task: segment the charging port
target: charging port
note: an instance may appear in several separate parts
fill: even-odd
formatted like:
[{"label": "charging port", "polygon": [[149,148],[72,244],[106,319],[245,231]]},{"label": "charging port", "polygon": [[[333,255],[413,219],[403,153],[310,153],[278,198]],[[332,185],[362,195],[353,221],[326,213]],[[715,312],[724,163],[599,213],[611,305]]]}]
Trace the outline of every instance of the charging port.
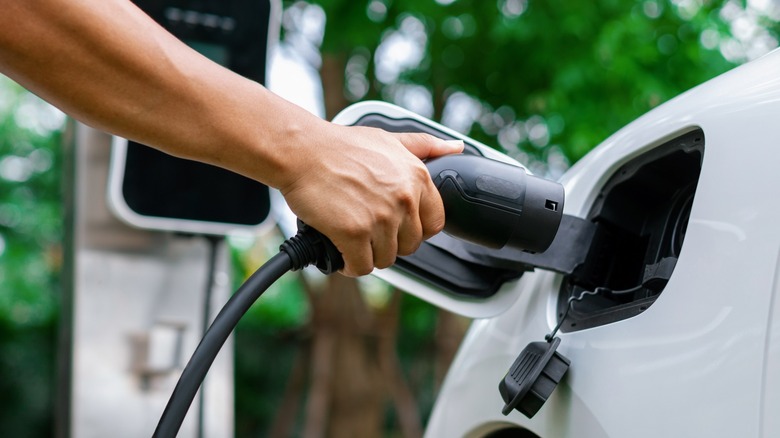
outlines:
[{"label": "charging port", "polygon": [[704,150],[704,135],[701,129],[697,129],[664,144],[628,162],[615,172],[601,190],[588,216],[597,228],[584,263],[564,279],[558,298],[558,318],[563,317],[570,297],[601,288],[599,294],[593,294],[574,302],[561,328],[565,332],[594,327],[632,317],[646,310],[662,292],[671,276],[681,251],[701,168]]}]

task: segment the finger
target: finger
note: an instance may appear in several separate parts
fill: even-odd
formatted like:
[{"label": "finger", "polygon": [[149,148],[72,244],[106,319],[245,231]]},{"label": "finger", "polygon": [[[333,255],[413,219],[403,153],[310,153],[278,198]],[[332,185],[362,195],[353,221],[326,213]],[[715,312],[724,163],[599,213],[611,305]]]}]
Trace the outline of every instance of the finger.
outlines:
[{"label": "finger", "polygon": [[428,134],[420,133],[396,133],[395,136],[408,150],[420,159],[430,158],[448,154],[459,153],[464,149],[464,143],[460,140],[444,140]]},{"label": "finger", "polygon": [[374,264],[372,247],[369,240],[361,240],[352,243],[339,248],[344,260],[344,268],[340,271],[343,275],[351,277],[357,277],[369,274],[373,271]]},{"label": "finger", "polygon": [[371,245],[364,245],[360,251],[356,250],[346,250],[341,254],[344,259],[344,268],[340,272],[348,277],[361,277],[370,274],[374,269],[374,263],[371,249]]},{"label": "finger", "polygon": [[384,209],[375,208],[373,215],[374,222],[373,225],[371,243],[374,266],[381,269],[385,268],[393,264],[397,255],[398,247],[397,235],[402,216],[398,214],[398,210],[394,209]]},{"label": "finger", "polygon": [[418,216],[418,220],[411,220],[399,231],[398,240],[398,255],[409,255],[413,253],[418,249],[424,238],[431,237],[429,236],[424,236],[422,224]]},{"label": "finger", "polygon": [[420,245],[423,239],[423,228],[417,203],[408,206],[408,212],[404,217],[398,231],[398,255],[408,255],[414,253]]},{"label": "finger", "polygon": [[432,181],[429,178],[424,185],[420,200],[419,215],[421,224],[423,239],[427,239],[438,233],[443,229],[445,222],[445,213],[443,203],[439,193]]},{"label": "finger", "polygon": [[394,263],[398,253],[397,229],[394,229],[390,232],[384,233],[376,239],[371,242],[373,253],[373,261],[376,268],[383,269],[389,267]]}]

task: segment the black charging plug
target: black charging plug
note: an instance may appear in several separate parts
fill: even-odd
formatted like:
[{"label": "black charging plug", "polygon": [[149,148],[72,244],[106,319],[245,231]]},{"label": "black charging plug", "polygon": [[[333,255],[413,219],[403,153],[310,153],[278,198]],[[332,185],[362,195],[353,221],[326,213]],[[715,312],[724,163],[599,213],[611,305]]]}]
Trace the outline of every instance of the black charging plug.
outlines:
[{"label": "black charging plug", "polygon": [[280,247],[280,251],[286,253],[290,257],[291,267],[292,271],[300,270],[310,265],[314,265],[323,273],[327,275],[336,272],[344,267],[344,261],[342,255],[331,241],[324,235],[312,227],[298,219],[298,231],[296,235],[286,240]]}]

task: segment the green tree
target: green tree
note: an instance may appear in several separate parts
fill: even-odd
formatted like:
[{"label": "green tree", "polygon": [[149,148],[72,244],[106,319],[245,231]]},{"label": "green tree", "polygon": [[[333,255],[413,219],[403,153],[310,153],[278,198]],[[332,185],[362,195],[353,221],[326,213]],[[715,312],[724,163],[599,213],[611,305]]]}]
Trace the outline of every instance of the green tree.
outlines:
[{"label": "green tree", "polygon": [[62,219],[59,172],[62,163],[59,131],[65,117],[6,78],[0,77],[0,436],[49,436],[52,430],[56,327],[58,302],[58,277],[61,261]]},{"label": "green tree", "polygon": [[[412,0],[372,0],[358,4],[349,1],[325,0],[317,2],[328,17],[322,48],[325,67],[336,63],[338,67],[323,70],[325,84],[344,84],[343,90],[324,90],[333,95],[330,114],[338,107],[338,95],[344,95],[343,102],[375,97],[422,109],[431,117],[520,158],[539,169],[548,168],[561,153],[568,162],[576,161],[611,133],[666,100],[733,67],[746,56],[726,60],[718,49],[721,43],[730,41],[731,22],[722,12],[726,7],[719,2],[646,0],[642,1],[599,0],[592,2],[513,0],[445,0],[421,2]],[[388,52],[387,43],[404,39],[410,64],[389,72],[383,57],[405,58]],[[431,102],[423,105],[411,103],[408,91],[417,89],[415,99]],[[705,36],[716,41],[707,48],[700,43]],[[448,109],[469,114],[448,114]]]},{"label": "green tree", "polygon": [[[309,49],[320,44],[326,118],[331,118],[351,102],[369,99],[390,101],[427,116],[514,156],[537,172],[554,178],[612,133],[660,103],[776,46],[780,10],[773,5],[755,6],[734,1],[718,2],[703,0],[597,0],[590,2],[519,0],[368,0],[361,2],[342,0],[313,0],[288,4],[286,31],[309,36]],[[363,305],[321,310],[314,304],[311,311],[315,323],[306,347],[312,375],[328,369],[334,379],[364,381],[353,391],[366,414],[362,422],[377,421],[374,407],[382,398],[366,396],[386,391],[379,385],[373,385],[365,376],[379,377],[376,360],[369,360],[371,335],[356,343],[353,332],[336,340],[322,341],[321,334],[345,322],[317,328],[317,320],[379,320],[388,315],[372,313]],[[332,403],[329,421],[316,425],[332,434],[350,434],[333,426],[344,423],[338,405],[349,406],[337,387],[324,390],[311,389],[308,397],[320,400],[326,392]],[[315,357],[318,342],[339,344],[327,360],[318,362]],[[325,16],[324,34],[318,36],[301,17]],[[431,309],[414,302],[426,322],[434,319]],[[328,290],[331,302],[345,302],[340,290]],[[402,363],[413,355],[401,336]],[[414,436],[415,427],[400,422],[398,426],[407,436]],[[363,424],[352,431],[376,431]],[[346,290],[351,286],[341,283],[338,287]],[[348,363],[343,357],[359,358]],[[418,398],[429,396],[418,391]]]},{"label": "green tree", "polygon": [[[380,99],[401,104],[460,130],[531,165],[534,170],[556,176],[615,130],[669,98],[777,45],[780,10],[774,2],[690,0],[600,0],[577,2],[558,0],[368,0],[360,2],[341,0],[316,0],[327,21],[321,45],[323,55],[322,74],[329,117],[353,100]],[[62,219],[59,185],[61,162],[59,130],[63,117],[4,78],[0,78],[0,436],[51,436],[58,281]],[[432,341],[409,335],[432,332],[433,310],[404,297],[400,330],[402,360],[414,381],[422,381],[411,357],[432,346]],[[270,354],[250,355],[253,339],[237,351],[247,367],[256,371]],[[237,427],[241,435],[264,434],[269,424],[258,424],[256,429]],[[430,404],[431,390],[417,397],[423,412]],[[304,2],[287,3],[290,12],[314,7]],[[289,324],[300,324],[300,309],[292,309]],[[260,388],[239,383],[239,391],[263,392]],[[252,409],[239,400],[239,409]],[[245,373],[241,382],[252,382]]]}]

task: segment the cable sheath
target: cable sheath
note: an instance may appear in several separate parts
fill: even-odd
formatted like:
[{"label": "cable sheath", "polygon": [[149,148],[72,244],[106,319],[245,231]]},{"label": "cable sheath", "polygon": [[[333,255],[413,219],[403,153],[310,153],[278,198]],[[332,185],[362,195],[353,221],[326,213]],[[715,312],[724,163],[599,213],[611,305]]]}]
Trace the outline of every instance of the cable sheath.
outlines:
[{"label": "cable sheath", "polygon": [[[201,331],[204,336],[208,329],[212,313],[211,304],[214,291],[215,273],[216,275],[218,252],[220,243],[223,238],[220,236],[206,236],[205,239],[208,245],[208,263],[203,302],[203,308],[202,327]],[[198,394],[199,404],[198,402],[197,431],[197,438],[204,438],[205,418],[205,385],[201,385],[200,391]]]},{"label": "cable sheath", "polygon": [[217,315],[187,364],[171,396],[154,433],[152,438],[174,438],[177,434],[193,400],[200,386],[218,353],[238,322],[256,300],[265,292],[267,288],[293,267],[288,253],[280,252],[261,267],[245,281]]}]

